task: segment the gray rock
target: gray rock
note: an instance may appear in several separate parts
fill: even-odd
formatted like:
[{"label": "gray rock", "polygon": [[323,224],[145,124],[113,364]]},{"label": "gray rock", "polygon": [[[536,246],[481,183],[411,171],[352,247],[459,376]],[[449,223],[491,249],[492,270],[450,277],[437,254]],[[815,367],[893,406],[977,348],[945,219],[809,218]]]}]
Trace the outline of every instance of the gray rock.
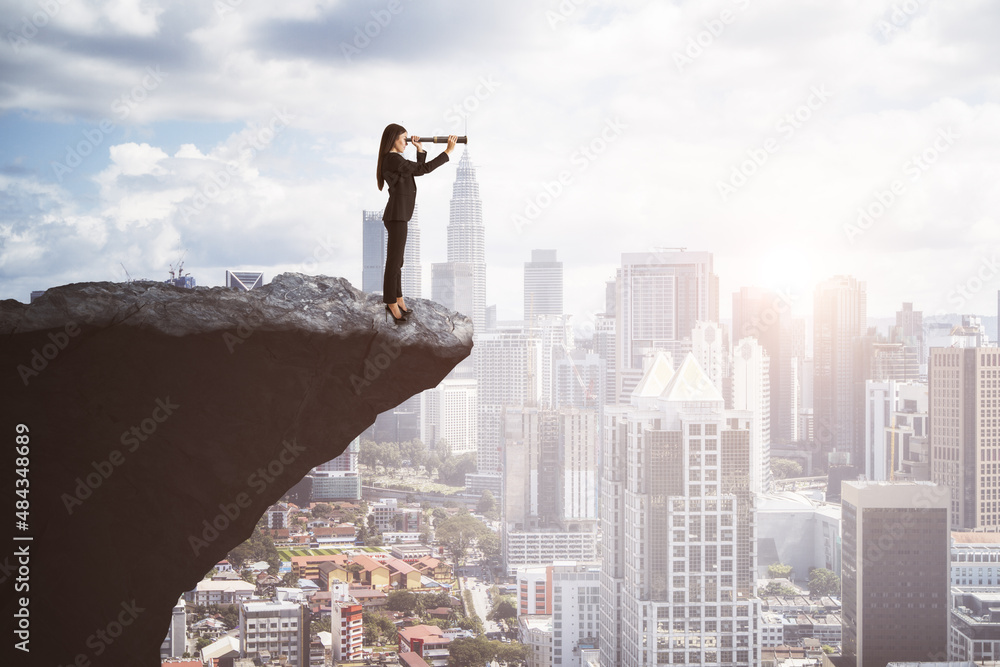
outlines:
[{"label": "gray rock", "polygon": [[[232,549],[249,536],[262,513],[314,467],[335,457],[383,411],[436,384],[472,350],[472,321],[429,301],[413,299],[415,314],[403,326],[385,320],[381,298],[357,290],[346,279],[285,273],[250,293],[220,288],[183,289],[160,283],[80,283],[50,289],[30,306],[9,300],[0,303],[0,320],[4,427],[8,434],[8,489],[14,489],[21,467],[28,482],[27,530],[20,530],[8,514],[8,531],[33,540],[5,543],[29,546],[30,591],[4,596],[6,619],[19,608],[18,596],[29,595],[31,664],[71,664],[81,655],[95,665],[156,664],[174,602]],[[20,462],[14,449],[17,424],[27,427],[28,449]],[[8,574],[2,586],[12,586],[14,577]]]}]

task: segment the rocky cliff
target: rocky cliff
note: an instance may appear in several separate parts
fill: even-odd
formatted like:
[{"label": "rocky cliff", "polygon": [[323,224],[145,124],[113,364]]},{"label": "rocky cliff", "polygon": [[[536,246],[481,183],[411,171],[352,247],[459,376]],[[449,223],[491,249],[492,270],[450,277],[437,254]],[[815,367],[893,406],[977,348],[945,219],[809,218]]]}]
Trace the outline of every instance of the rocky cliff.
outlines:
[{"label": "rocky cliff", "polygon": [[0,303],[4,454],[5,540],[0,556],[0,586],[3,590],[4,650],[26,639],[30,654],[14,648],[15,665],[155,665],[176,599],[248,535],[263,512],[316,465],[334,458],[383,411],[436,384],[472,350],[471,320],[425,300],[413,299],[415,314],[405,326],[384,321],[381,299],[354,289],[346,279],[285,274],[251,293],[219,288],[182,289],[159,283],[85,283],[52,288],[30,306],[12,300]]}]

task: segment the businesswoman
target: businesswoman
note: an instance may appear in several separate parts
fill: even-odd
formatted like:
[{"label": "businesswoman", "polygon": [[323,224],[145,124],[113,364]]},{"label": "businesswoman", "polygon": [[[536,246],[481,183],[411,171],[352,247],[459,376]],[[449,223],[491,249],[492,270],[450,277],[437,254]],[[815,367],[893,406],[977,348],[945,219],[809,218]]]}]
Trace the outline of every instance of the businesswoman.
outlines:
[{"label": "businesswoman", "polygon": [[392,315],[395,323],[402,323],[413,309],[407,309],[402,295],[401,270],[403,264],[408,224],[414,210],[416,191],[415,177],[432,171],[449,160],[448,156],[456,144],[457,136],[450,135],[444,152],[428,162],[418,136],[410,139],[417,150],[417,162],[405,159],[402,154],[406,147],[407,131],[399,124],[389,124],[384,130],[380,145],[377,168],[377,181],[380,192],[387,183],[390,194],[383,215],[383,222],[388,234],[383,289],[383,299],[387,313]]}]

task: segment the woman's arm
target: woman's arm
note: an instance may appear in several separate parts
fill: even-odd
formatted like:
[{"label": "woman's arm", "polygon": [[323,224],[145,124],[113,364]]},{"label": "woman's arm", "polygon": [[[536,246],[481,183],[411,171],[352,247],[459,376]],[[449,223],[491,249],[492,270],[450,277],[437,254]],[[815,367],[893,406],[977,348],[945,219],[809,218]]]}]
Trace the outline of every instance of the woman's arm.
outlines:
[{"label": "woman's arm", "polygon": [[429,162],[426,162],[426,152],[417,152],[417,162],[405,159],[400,153],[391,152],[384,157],[383,170],[383,176],[386,181],[394,184],[395,180],[390,180],[389,174],[394,172],[399,175],[406,174],[416,176],[428,173],[449,160],[447,153],[442,153]]}]

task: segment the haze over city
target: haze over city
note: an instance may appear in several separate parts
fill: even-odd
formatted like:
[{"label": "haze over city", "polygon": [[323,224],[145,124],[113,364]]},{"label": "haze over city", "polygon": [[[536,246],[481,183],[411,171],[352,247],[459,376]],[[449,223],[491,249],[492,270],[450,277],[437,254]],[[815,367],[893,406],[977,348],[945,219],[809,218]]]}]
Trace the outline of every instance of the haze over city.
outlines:
[{"label": "haze over city", "polygon": [[[998,178],[997,8],[989,3],[861,2],[806,6],[792,2],[656,3],[387,3],[287,2],[272,6],[222,0],[213,4],[192,2],[6,3],[0,11],[4,28],[0,185],[4,193],[0,296],[26,301],[30,292],[69,282],[165,277],[180,260],[201,285],[222,285],[226,268],[342,275],[360,286],[362,212],[385,205],[373,179],[378,136],[387,122],[400,122],[413,134],[467,134],[480,185],[486,234],[487,304],[497,304],[499,320],[521,317],[521,271],[533,248],[557,248],[566,273],[566,310],[585,326],[603,308],[604,286],[626,253],[673,246],[714,253],[724,319],[732,292],[747,284],[791,293],[796,314],[809,315],[815,284],[837,273],[867,281],[870,316],[891,316],[905,300],[926,312],[994,312],[1000,272],[996,263]],[[426,285],[430,263],[444,261],[448,205],[457,158],[420,181],[419,218]]]}]

